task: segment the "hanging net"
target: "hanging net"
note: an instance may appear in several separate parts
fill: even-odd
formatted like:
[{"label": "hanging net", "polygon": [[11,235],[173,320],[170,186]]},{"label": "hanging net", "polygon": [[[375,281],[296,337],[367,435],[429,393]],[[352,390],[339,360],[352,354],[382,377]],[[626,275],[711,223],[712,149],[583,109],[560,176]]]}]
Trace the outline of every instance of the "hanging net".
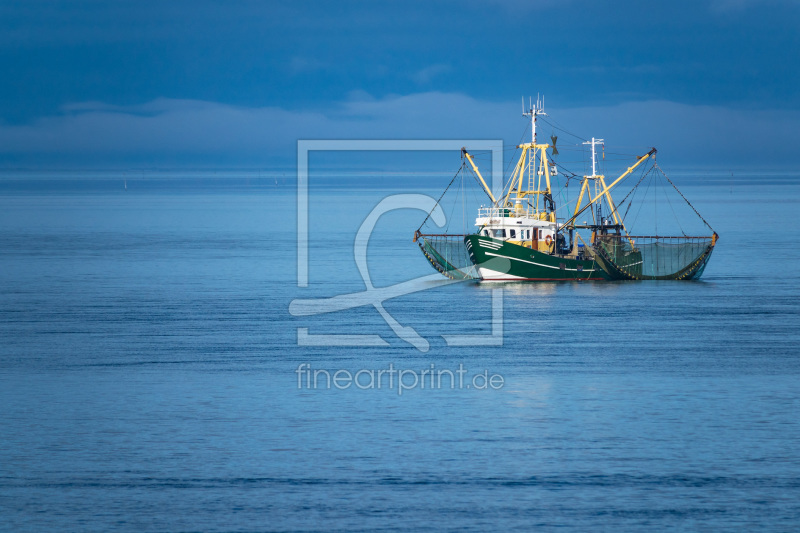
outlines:
[{"label": "hanging net", "polygon": [[706,237],[671,237],[606,235],[598,238],[594,248],[597,260],[601,267],[614,279],[643,280],[687,280],[699,277],[706,265],[715,244],[716,236]]},{"label": "hanging net", "polygon": [[417,242],[426,258],[437,271],[450,279],[465,280],[478,278],[475,268],[470,258],[464,242],[465,235],[447,234],[418,234]]},{"label": "hanging net", "polygon": [[488,198],[475,181],[476,177],[463,164],[436,203],[446,214],[446,224],[443,228],[435,226],[428,215],[414,235],[414,240],[432,266],[443,275],[451,279],[458,280],[479,279],[479,275],[469,256],[464,240],[466,235],[474,229],[474,218],[480,205],[487,202]]},{"label": "hanging net", "polygon": [[[626,228],[634,228],[639,235],[623,234],[597,234],[593,248],[597,261],[612,279],[627,280],[684,280],[697,279],[702,273],[719,237],[703,218],[660,168],[655,163],[652,167],[620,203],[620,207],[646,181],[647,187],[639,201],[640,207],[633,223],[625,222]],[[652,211],[642,216],[642,207],[652,203]],[[666,211],[674,214],[674,220],[668,220],[663,216]],[[686,231],[693,223],[695,232],[689,235]],[[702,233],[702,229],[708,230],[708,236],[696,236]],[[639,233],[644,226],[646,233]],[[631,209],[630,203],[624,213]],[[662,216],[657,212],[660,207]]]}]

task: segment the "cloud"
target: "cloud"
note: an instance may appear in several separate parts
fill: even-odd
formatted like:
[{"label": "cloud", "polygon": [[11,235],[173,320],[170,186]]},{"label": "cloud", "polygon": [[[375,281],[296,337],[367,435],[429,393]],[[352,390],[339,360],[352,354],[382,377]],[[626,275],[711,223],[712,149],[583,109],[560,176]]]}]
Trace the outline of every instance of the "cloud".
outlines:
[{"label": "cloud", "polygon": [[[427,92],[376,99],[356,92],[347,100],[324,110],[293,110],[276,107],[242,107],[196,100],[157,99],[140,105],[119,106],[98,102],[75,103],[64,107],[62,113],[22,125],[0,125],[0,161],[11,164],[61,163],[79,166],[124,165],[132,161],[156,165],[220,164],[244,166],[279,162],[293,164],[297,139],[444,139],[457,138],[492,139],[505,138],[506,144],[516,144],[527,127],[519,113],[519,102],[490,102],[455,93]],[[603,137],[608,147],[627,147],[635,153],[656,145],[661,156],[676,164],[748,164],[761,166],[782,165],[798,162],[794,147],[788,141],[800,127],[800,112],[739,110],[712,106],[695,106],[665,101],[640,101],[611,106],[568,108],[550,107],[550,120],[583,137]],[[560,135],[559,146],[569,142],[567,136]],[[549,136],[552,127],[543,125],[544,133]]]},{"label": "cloud", "polygon": [[794,130],[800,126],[800,111],[731,109],[723,107],[683,104],[666,101],[627,102],[616,106],[565,109],[560,114],[560,123],[580,124],[587,136],[605,137],[607,146],[639,147],[656,146],[659,150],[659,158],[675,165],[745,165],[766,168],[796,163],[798,159],[788,140]]},{"label": "cloud", "polygon": [[435,64],[424,68],[416,72],[412,75],[412,79],[418,84],[423,85],[430,83],[432,79],[438,76],[449,73],[452,69],[451,65],[443,64]]},{"label": "cloud", "polygon": [[281,145],[281,131],[324,121],[324,117],[272,108],[247,109],[210,102],[190,100],[158,99],[139,106],[112,106],[104,104],[88,103],[66,106],[64,115],[42,118],[28,125],[0,127],[0,142],[5,153],[54,153],[104,157],[140,154],[176,154],[243,152]]}]

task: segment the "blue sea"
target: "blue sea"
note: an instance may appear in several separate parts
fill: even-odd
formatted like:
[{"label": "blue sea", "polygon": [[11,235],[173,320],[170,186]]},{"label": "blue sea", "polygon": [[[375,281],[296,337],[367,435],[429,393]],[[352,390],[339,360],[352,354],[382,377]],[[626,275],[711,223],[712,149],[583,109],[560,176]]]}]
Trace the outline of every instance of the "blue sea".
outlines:
[{"label": "blue sea", "polygon": [[[438,197],[449,178],[409,180],[400,188],[388,177],[310,185],[305,216],[294,180],[278,174],[186,172],[180,173],[49,173],[5,175],[0,181],[0,527],[10,531],[247,531],[762,530],[800,530],[800,247],[800,176],[776,172],[689,172],[676,182],[721,237],[701,281],[685,282],[450,283],[436,274],[411,238],[426,213],[417,209],[392,210],[376,220],[362,261],[358,259],[359,229],[378,203],[399,193]],[[308,241],[298,238],[298,215],[308,222]],[[375,291],[365,293],[364,266]]]}]

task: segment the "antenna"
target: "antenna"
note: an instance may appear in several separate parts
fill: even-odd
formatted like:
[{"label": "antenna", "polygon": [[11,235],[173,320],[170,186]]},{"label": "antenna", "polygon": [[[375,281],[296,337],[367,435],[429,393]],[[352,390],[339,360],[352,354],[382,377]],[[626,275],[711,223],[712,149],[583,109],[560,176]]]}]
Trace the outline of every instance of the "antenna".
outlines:
[{"label": "antenna", "polygon": [[587,145],[591,145],[592,157],[592,177],[596,177],[596,150],[595,148],[596,144],[602,144],[604,148],[604,139],[596,139],[593,137],[591,141],[587,141],[582,144]]},{"label": "antenna", "polygon": [[542,115],[546,116],[546,114],[543,110],[543,97],[537,93],[537,100],[535,105],[533,104],[532,97],[529,97],[529,106],[530,106],[528,111],[523,111],[523,116],[531,116],[531,121],[532,143],[536,145],[536,118],[538,115]]}]

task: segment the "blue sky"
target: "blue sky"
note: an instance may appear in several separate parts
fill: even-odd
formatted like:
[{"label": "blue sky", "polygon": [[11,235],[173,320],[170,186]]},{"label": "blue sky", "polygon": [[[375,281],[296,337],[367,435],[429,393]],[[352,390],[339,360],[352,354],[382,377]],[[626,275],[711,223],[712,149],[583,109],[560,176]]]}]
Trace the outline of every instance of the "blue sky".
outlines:
[{"label": "blue sky", "polygon": [[799,161],[792,139],[800,124],[800,2],[789,0],[710,0],[655,2],[561,0],[353,2],[65,1],[25,1],[0,4],[0,63],[5,80],[0,85],[0,166],[291,166],[297,138],[502,138],[516,144],[525,125],[520,115],[520,97],[543,92],[551,118],[582,137],[604,137],[609,145],[636,151],[654,145],[675,164],[789,166]]}]

